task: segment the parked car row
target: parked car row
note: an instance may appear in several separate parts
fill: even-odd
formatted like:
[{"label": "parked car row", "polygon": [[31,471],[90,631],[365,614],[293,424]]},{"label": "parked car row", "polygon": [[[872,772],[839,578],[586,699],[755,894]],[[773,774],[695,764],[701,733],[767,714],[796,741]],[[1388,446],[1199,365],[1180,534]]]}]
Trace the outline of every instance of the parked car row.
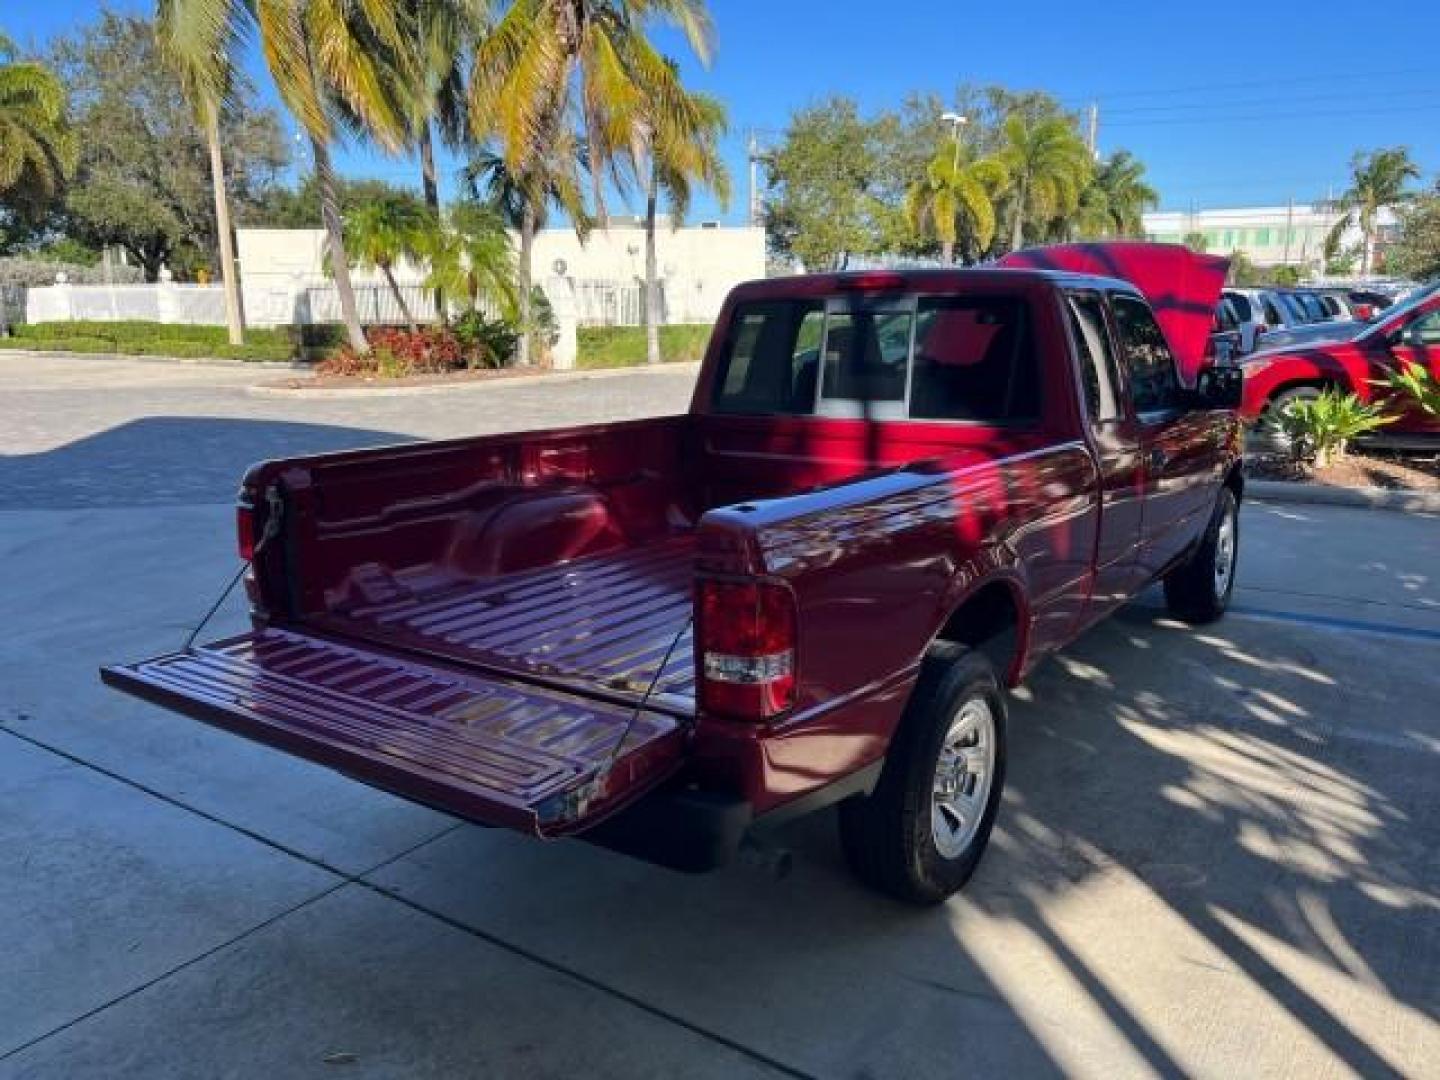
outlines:
[{"label": "parked car row", "polygon": [[[1240,353],[1248,353],[1273,344],[1286,344],[1309,337],[1313,328],[1370,321],[1391,304],[1391,298],[1375,290],[1336,287],[1317,288],[1231,288],[1224,291],[1216,313],[1217,331],[1237,334]],[[1289,336],[1299,331],[1304,332],[1296,337]]]}]

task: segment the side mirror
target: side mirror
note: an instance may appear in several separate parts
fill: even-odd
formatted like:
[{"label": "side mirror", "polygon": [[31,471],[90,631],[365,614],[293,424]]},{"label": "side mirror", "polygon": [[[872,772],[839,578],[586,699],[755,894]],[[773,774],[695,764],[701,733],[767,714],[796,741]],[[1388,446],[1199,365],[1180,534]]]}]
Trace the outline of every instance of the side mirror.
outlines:
[{"label": "side mirror", "polygon": [[1243,387],[1243,370],[1237,365],[1229,364],[1203,366],[1198,374],[1195,389],[1186,391],[1187,407],[1194,410],[1236,410],[1241,406]]}]

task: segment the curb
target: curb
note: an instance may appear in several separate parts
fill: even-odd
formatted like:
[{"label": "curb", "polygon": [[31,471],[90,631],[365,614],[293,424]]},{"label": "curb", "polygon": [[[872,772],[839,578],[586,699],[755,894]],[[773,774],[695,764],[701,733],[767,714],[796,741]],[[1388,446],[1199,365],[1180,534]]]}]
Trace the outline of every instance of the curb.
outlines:
[{"label": "curb", "polygon": [[0,357],[11,355],[25,358],[76,361],[109,361],[120,360],[144,363],[175,364],[199,367],[208,367],[279,371],[311,371],[314,365],[285,361],[249,361],[226,358],[186,357],[129,354],[117,352],[73,352],[54,350],[3,348],[0,352]]},{"label": "curb", "polygon": [[699,371],[700,361],[664,363],[655,369],[643,364],[627,367],[569,371],[540,371],[530,374],[483,380],[403,386],[372,385],[366,388],[350,387],[315,387],[268,384],[255,384],[245,388],[248,395],[256,397],[290,399],[338,399],[361,400],[378,398],[423,396],[488,391],[519,386],[550,385],[580,381],[597,380],[635,374],[660,372],[692,375]]},{"label": "curb", "polygon": [[1344,488],[1322,485],[1280,481],[1246,480],[1245,495],[1258,501],[1325,505],[1416,513],[1440,513],[1440,492],[1399,491],[1376,488]]}]

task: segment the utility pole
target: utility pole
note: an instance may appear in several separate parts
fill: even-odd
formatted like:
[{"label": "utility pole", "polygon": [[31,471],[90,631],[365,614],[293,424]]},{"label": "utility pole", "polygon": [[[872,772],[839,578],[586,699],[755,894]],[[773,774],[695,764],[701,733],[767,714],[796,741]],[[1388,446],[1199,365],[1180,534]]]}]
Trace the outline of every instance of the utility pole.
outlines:
[{"label": "utility pole", "polygon": [[1098,103],[1092,102],[1089,107],[1088,114],[1088,124],[1087,147],[1093,159],[1098,157],[1098,134],[1099,112]]},{"label": "utility pole", "polygon": [[759,143],[754,130],[750,130],[748,142],[749,185],[749,223],[753,228],[763,224],[763,212],[759,184],[759,174],[760,162]]},{"label": "utility pole", "polygon": [[1291,238],[1293,232],[1294,198],[1292,193],[1288,199],[1282,265],[1289,266]]}]

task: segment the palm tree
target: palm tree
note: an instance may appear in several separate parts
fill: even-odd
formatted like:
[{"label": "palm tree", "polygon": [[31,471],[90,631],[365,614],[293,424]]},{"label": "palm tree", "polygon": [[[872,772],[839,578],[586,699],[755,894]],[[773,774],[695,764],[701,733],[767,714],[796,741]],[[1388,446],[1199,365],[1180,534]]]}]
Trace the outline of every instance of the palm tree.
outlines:
[{"label": "palm tree", "polygon": [[924,176],[910,183],[905,196],[905,212],[912,228],[923,235],[930,226],[941,243],[942,259],[947,264],[953,262],[955,246],[962,228],[980,252],[988,249],[996,232],[995,197],[1007,182],[1005,167],[995,158],[976,159],[957,142],[953,146],[942,145],[928,165]]},{"label": "palm tree", "polygon": [[545,226],[552,208],[564,211],[582,239],[586,237],[592,224],[584,205],[580,173],[589,158],[568,128],[556,127],[557,138],[540,153],[530,154],[522,167],[513,169],[504,157],[488,148],[477,151],[462,170],[461,183],[471,197],[494,207],[506,225],[520,233],[517,316],[521,330],[517,363],[529,364],[532,352],[533,246],[536,232]]},{"label": "palm tree", "polygon": [[513,318],[519,306],[516,286],[514,256],[504,218],[496,208],[468,198],[453,206],[443,227],[433,233],[428,251],[431,271],[428,283],[433,288],[464,299],[469,310],[477,308],[484,297],[494,300],[502,315]]},{"label": "palm tree", "polygon": [[360,266],[366,269],[380,269],[411,332],[418,331],[416,321],[393,274],[393,266],[403,258],[418,262],[435,247],[434,235],[439,223],[422,203],[412,197],[393,196],[368,202],[348,214],[344,223],[345,245]]},{"label": "palm tree", "polygon": [[1080,195],[1091,172],[1090,154],[1069,118],[1049,115],[1031,120],[1017,114],[1008,117],[1002,126],[1002,145],[996,156],[1005,169],[1008,179],[1007,194],[1011,209],[1011,250],[1022,248],[1027,221],[1054,219],[1074,213],[1079,204]]},{"label": "palm tree", "polygon": [[419,83],[417,45],[413,24],[404,9],[392,0],[206,0],[207,5],[254,4],[265,60],[285,104],[305,128],[310,142],[329,256],[350,346],[360,353],[370,349],[358,317],[344,239],[337,187],[328,147],[342,129],[369,137],[390,153],[404,148],[410,129],[404,94]]},{"label": "palm tree", "polygon": [[159,49],[178,77],[205,134],[209,152],[217,234],[229,340],[232,345],[244,344],[244,319],[220,139],[220,115],[230,103],[237,76],[234,59],[244,42],[247,26],[242,8],[229,4],[211,5],[208,0],[157,0],[156,35]]},{"label": "palm tree", "polygon": [[0,200],[27,218],[36,217],[58,197],[76,161],[76,148],[66,120],[67,96],[62,82],[51,70],[36,62],[16,60],[18,49],[9,38],[0,33]]},{"label": "palm tree", "polygon": [[1143,213],[1158,204],[1159,194],[1143,180],[1146,166],[1127,151],[1121,150],[1098,163],[1081,193],[1075,221],[1081,235],[1088,237],[1114,237],[1137,236],[1143,233]]},{"label": "palm tree", "polygon": [[1333,204],[1341,215],[1333,227],[1326,242],[1326,251],[1339,249],[1342,234],[1357,224],[1363,236],[1361,274],[1367,277],[1371,271],[1378,211],[1405,201],[1411,195],[1404,190],[1409,181],[1420,178],[1420,171],[1404,146],[1355,154],[1351,163],[1351,185]]},{"label": "palm tree", "polygon": [[[662,196],[668,206],[671,227],[676,229],[687,215],[696,183],[714,191],[723,206],[729,206],[730,178],[717,144],[727,128],[726,110],[721,102],[705,94],[685,93],[683,100],[664,104],[658,96],[646,95],[636,130],[639,147],[637,168],[648,173],[646,184],[645,244],[647,363],[660,363],[659,324],[662,317],[658,275],[656,243],[657,212]],[[654,108],[659,103],[669,107]]]},{"label": "palm tree", "polygon": [[530,160],[554,142],[570,108],[578,111],[588,151],[594,210],[602,225],[606,217],[603,190],[606,177],[618,179],[617,163],[632,151],[641,107],[666,111],[683,109],[686,95],[673,68],[645,36],[648,24],[658,20],[678,26],[701,61],[709,61],[711,24],[702,0],[514,0],[501,19],[480,42],[474,58],[469,99],[472,131],[478,139],[493,135],[508,166],[519,175]]}]

